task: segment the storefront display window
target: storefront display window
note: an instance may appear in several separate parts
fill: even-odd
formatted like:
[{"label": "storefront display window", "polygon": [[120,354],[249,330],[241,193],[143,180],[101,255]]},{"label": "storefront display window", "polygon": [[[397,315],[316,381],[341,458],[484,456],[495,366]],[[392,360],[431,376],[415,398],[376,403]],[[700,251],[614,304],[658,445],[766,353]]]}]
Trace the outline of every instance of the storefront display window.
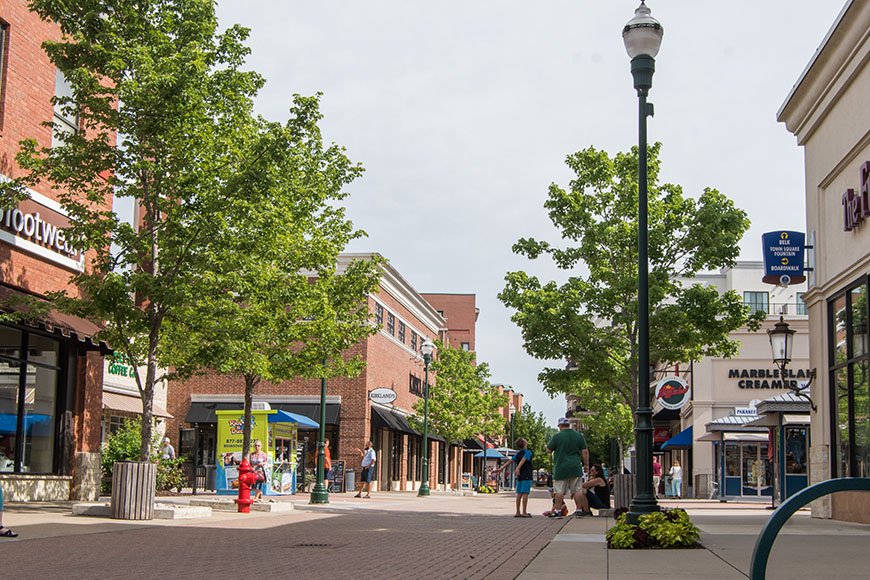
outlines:
[{"label": "storefront display window", "polygon": [[840,477],[867,477],[870,473],[870,381],[867,376],[870,363],[870,350],[868,346],[868,280],[864,279],[829,302],[830,374],[834,451],[832,459],[834,475]]},{"label": "storefront display window", "polygon": [[8,327],[0,327],[0,471],[26,473],[54,473],[58,440],[56,433],[57,418],[60,411],[58,391],[59,377],[60,343],[48,337]]},{"label": "storefront display window", "polygon": [[807,473],[807,429],[804,427],[788,427],[785,431],[785,441],[786,473],[799,475]]},{"label": "storefront display window", "polygon": [[726,443],[725,451],[726,459],[726,476],[732,477],[739,477],[740,473],[740,451],[738,443]]}]

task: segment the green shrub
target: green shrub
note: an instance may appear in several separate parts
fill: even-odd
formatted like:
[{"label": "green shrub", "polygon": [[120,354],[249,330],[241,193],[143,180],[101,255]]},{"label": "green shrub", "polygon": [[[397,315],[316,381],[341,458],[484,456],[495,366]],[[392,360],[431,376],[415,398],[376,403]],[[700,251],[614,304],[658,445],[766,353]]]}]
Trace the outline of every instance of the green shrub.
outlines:
[{"label": "green shrub", "polygon": [[[111,480],[114,463],[121,461],[139,461],[140,457],[141,437],[141,419],[137,417],[125,420],[116,432],[108,436],[101,449],[101,468],[102,474],[101,493],[106,494],[111,493]],[[159,437],[155,437],[151,445],[151,462],[155,461],[155,456],[159,443]],[[161,477],[158,466],[158,489],[162,489],[159,482]]]},{"label": "green shrub", "polygon": [[681,509],[672,509],[640,516],[639,525],[627,524],[625,511],[616,517],[616,524],[609,529],[606,536],[609,548],[616,549],[626,549],[651,547],[674,548],[689,548],[696,547],[700,536],[699,530],[691,522],[687,513]]},{"label": "green shrub", "polygon": [[187,478],[183,469],[184,458],[179,457],[174,459],[162,459],[157,463],[156,478],[156,489],[159,491],[168,491],[175,490],[179,492],[187,485]]}]

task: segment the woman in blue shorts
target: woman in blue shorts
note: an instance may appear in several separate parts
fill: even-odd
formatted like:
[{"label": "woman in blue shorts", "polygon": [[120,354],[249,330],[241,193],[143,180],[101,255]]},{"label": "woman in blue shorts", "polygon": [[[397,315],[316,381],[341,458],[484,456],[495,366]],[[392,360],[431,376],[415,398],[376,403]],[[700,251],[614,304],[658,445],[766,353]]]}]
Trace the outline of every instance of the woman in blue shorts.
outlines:
[{"label": "woman in blue shorts", "polygon": [[527,511],[528,498],[531,490],[533,470],[532,461],[532,453],[528,448],[528,443],[523,437],[516,440],[515,444],[519,449],[509,462],[502,467],[500,471],[506,469],[508,466],[515,465],[516,487],[516,513],[514,517],[528,518],[533,517]]}]

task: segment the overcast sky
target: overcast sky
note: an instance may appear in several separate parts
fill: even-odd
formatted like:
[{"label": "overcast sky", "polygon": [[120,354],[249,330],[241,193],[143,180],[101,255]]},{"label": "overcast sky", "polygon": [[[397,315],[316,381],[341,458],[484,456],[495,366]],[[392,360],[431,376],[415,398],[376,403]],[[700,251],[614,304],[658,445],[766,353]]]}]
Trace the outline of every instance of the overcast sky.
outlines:
[{"label": "overcast sky", "polygon": [[[527,356],[510,313],[497,299],[506,271],[522,269],[550,278],[565,278],[553,266],[513,256],[510,247],[521,236],[556,239],[543,207],[549,183],[566,184],[571,175],[563,161],[569,153],[592,145],[612,153],[630,148],[637,140],[637,103],[620,31],[640,2],[636,0],[442,0],[436,3],[411,0],[218,0],[222,24],[238,23],[251,28],[251,66],[269,80],[258,101],[258,112],[274,120],[286,119],[292,94],[322,92],[325,138],[346,147],[350,157],[366,166],[365,175],[350,187],[349,215],[369,236],[349,249],[382,253],[419,292],[476,293],[480,315],[477,328],[478,359],[490,363],[494,381],[512,385],[552,421],[565,412],[564,399],[545,396],[535,376],[547,363]],[[753,0],[649,0],[648,5],[666,30],[650,97],[656,116],[649,121],[649,140],[663,142],[663,179],[683,185],[686,195],[697,196],[705,186],[718,188],[748,213],[753,224],[742,244],[742,259],[760,260],[760,233],[778,228],[805,230],[803,153],[775,115],[842,7],[845,0],[800,0],[784,2]]]}]

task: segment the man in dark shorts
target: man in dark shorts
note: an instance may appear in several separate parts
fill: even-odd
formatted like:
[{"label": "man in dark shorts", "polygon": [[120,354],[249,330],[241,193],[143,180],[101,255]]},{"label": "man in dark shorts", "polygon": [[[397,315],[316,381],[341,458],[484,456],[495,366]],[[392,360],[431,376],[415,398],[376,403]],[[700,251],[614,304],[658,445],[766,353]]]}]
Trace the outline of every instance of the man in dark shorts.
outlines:
[{"label": "man in dark shorts", "polygon": [[[356,449],[362,456],[362,460],[361,465],[362,469],[361,476],[362,487],[355,497],[360,498],[371,498],[370,493],[371,483],[373,479],[376,462],[376,454],[371,441],[367,441],[364,450]],[[366,495],[362,496],[363,489],[365,489]]]}]

